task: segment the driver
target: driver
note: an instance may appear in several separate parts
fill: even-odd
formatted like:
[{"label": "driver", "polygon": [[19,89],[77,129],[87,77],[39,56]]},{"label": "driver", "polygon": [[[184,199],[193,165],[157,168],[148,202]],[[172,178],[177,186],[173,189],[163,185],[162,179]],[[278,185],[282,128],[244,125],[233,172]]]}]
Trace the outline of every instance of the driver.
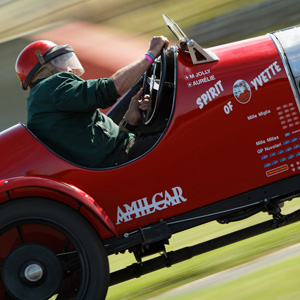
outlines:
[{"label": "driver", "polygon": [[28,118],[27,123],[28,128],[43,142],[61,156],[79,165],[94,168],[100,168],[109,167],[126,162],[140,155],[149,149],[157,141],[158,135],[145,135],[137,136],[132,133],[141,118],[141,110],[147,110],[150,96],[145,94],[144,100],[140,100],[142,93],[142,89],[132,98],[129,106],[119,126],[97,108],[111,107],[120,96],[127,92],[137,81],[159,55],[162,48],[167,48],[169,43],[166,37],[160,36],[151,39],[148,51],[145,55],[129,65],[119,70],[109,78],[84,80],[79,77],[83,74],[84,70],[72,47],[68,45],[59,46],[49,41],[41,40],[32,43],[22,50],[17,59],[15,69],[24,90],[29,87],[30,91],[27,101]]}]

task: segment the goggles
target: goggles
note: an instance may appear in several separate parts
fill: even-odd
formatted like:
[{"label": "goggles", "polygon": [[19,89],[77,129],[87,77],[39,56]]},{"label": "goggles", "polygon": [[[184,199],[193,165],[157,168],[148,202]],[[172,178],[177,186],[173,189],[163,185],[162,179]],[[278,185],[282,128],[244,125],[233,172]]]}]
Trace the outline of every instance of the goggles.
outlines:
[{"label": "goggles", "polygon": [[78,76],[81,76],[84,72],[84,70],[82,66],[75,53],[73,52],[68,52],[70,53],[63,54],[55,58],[50,61],[54,66],[60,70],[64,71],[68,71],[69,69],[73,70],[71,71]]}]

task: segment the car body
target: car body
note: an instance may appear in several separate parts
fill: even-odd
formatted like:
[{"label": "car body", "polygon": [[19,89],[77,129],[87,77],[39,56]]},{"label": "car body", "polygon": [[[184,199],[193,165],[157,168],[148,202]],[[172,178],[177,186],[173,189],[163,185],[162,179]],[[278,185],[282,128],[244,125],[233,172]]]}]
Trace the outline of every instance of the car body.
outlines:
[{"label": "car body", "polygon": [[[171,46],[157,63],[157,69],[150,69],[144,80],[150,87],[158,83],[158,91],[153,91],[154,102],[159,104],[150,123],[142,124],[138,130],[154,130],[163,124],[165,130],[154,147],[137,159],[120,166],[105,169],[91,169],[71,163],[47,147],[22,124],[18,124],[0,133],[1,161],[0,178],[0,230],[1,230],[1,245],[6,245],[0,252],[4,297],[9,293],[15,300],[29,294],[37,287],[37,294],[26,296],[26,299],[43,299],[61,291],[68,291],[65,274],[55,283],[49,282],[41,265],[42,258],[37,259],[37,263],[26,264],[26,261],[35,261],[35,254],[43,252],[48,255],[46,248],[57,257],[65,257],[80,253],[81,273],[89,278],[82,282],[73,299],[93,299],[87,290],[98,289],[89,283],[95,279],[87,275],[91,271],[89,258],[96,254],[84,247],[90,241],[81,241],[86,232],[93,231],[94,248],[99,250],[102,261],[95,263],[96,266],[91,272],[99,277],[97,263],[104,265],[99,270],[101,278],[98,285],[104,285],[98,296],[100,299],[105,297],[109,275],[106,256],[127,250],[132,251],[140,263],[143,256],[164,250],[164,245],[172,234],[216,219],[222,223],[243,219],[260,211],[266,211],[281,219],[279,204],[300,194],[300,113],[299,112],[299,98],[300,59],[297,52],[300,44],[300,27],[290,28],[267,35],[207,49],[203,49],[194,41],[188,39],[175,23],[167,19],[167,24],[180,41],[180,46]],[[127,107],[130,98],[141,85],[141,81],[118,102],[108,114],[118,124]],[[25,279],[13,279],[8,274],[13,269],[11,261],[16,260],[24,272]],[[65,225],[63,215],[56,219],[56,208],[70,215],[70,221]],[[83,222],[84,232],[77,236],[77,229],[72,229],[72,224]],[[59,273],[67,272],[60,265],[54,270]],[[67,250],[61,250],[67,239],[69,241]],[[15,280],[22,292],[16,291]],[[49,254],[50,262],[57,260]],[[36,267],[38,276],[30,269]],[[24,253],[32,252],[32,257]]]}]

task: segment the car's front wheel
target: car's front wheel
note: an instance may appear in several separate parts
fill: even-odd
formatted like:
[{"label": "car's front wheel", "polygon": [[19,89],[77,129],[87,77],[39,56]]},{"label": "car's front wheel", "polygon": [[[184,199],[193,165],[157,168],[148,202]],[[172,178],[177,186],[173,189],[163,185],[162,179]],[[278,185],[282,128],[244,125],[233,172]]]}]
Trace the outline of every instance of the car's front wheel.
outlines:
[{"label": "car's front wheel", "polygon": [[109,270],[107,256],[100,239],[93,228],[78,212],[63,204],[47,199],[27,198],[25,199],[12,200],[0,206],[0,266],[1,270],[0,299],[42,300],[47,299],[105,299],[109,281]]}]

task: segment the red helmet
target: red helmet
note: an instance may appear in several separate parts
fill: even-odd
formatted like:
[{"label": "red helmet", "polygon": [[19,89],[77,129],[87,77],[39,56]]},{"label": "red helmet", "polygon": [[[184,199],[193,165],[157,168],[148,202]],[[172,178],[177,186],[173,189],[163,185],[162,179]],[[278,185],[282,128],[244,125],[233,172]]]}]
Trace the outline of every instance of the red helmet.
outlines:
[{"label": "red helmet", "polygon": [[54,66],[63,70],[72,69],[72,72],[79,76],[83,74],[84,70],[80,63],[71,46],[67,45],[58,46],[54,43],[49,41],[44,40],[40,40],[30,44],[22,50],[18,57],[16,61],[15,70],[22,83],[22,87],[25,91],[30,84],[34,76],[42,66],[44,63],[51,62]]}]

